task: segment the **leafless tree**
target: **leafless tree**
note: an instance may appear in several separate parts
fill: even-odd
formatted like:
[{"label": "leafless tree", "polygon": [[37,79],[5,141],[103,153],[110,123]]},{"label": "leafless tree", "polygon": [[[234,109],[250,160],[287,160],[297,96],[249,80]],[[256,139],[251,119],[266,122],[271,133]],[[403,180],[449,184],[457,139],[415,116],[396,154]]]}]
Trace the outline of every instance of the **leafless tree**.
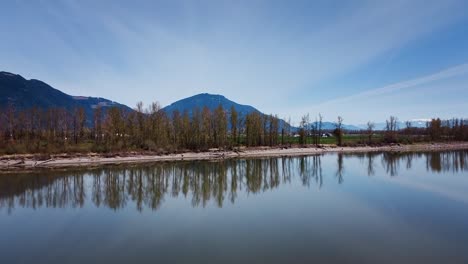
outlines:
[{"label": "leafless tree", "polygon": [[375,127],[375,124],[373,122],[369,121],[367,123],[367,132],[369,144],[373,143],[372,142],[373,131]]},{"label": "leafless tree", "polygon": [[385,141],[387,141],[389,143],[395,142],[397,141],[397,137],[396,133],[398,129],[398,118],[394,116],[389,116],[391,117],[387,120],[386,121],[386,126]]},{"label": "leafless tree", "polygon": [[335,123],[335,127],[334,134],[337,140],[337,144],[338,146],[342,146],[343,142],[343,128],[342,130],[343,118],[340,116],[337,117],[337,122]]}]

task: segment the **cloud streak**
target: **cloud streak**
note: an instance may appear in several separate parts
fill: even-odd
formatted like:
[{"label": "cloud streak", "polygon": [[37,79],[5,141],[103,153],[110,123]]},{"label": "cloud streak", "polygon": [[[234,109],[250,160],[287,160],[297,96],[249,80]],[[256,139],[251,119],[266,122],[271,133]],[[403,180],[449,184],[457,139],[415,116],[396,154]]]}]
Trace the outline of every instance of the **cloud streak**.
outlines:
[{"label": "cloud streak", "polygon": [[379,88],[370,90],[349,96],[343,97],[338,98],[321,103],[317,107],[335,105],[346,102],[353,101],[357,101],[362,98],[369,99],[373,97],[378,97],[390,93],[397,92],[401,90],[419,86],[431,83],[437,81],[468,74],[468,63],[446,69],[436,73],[418,78],[397,83],[389,85]]}]

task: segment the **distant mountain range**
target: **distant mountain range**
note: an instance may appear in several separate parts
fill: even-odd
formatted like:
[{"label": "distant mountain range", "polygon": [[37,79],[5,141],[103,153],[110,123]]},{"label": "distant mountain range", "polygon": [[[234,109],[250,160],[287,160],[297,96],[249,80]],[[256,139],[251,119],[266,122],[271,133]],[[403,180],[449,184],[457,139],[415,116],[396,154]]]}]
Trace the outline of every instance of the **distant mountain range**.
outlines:
[{"label": "distant mountain range", "polygon": [[72,96],[64,93],[39,80],[32,79],[28,80],[19,75],[7,72],[0,72],[0,109],[5,109],[11,104],[18,111],[35,107],[43,109],[53,108],[63,108],[67,110],[72,111],[76,108],[82,107],[85,111],[88,122],[93,119],[93,114],[94,110],[97,106],[101,106],[104,109],[109,107],[116,106],[128,111],[134,111],[127,106],[107,99],[101,98],[82,96]]},{"label": "distant mountain range", "polygon": [[[411,124],[411,127],[418,128],[425,128],[427,123],[430,120],[425,120],[419,119],[417,120],[410,120]],[[386,122],[381,122],[373,124],[375,125],[374,130],[385,130],[386,128]],[[406,123],[404,122],[398,121],[397,123],[397,127],[398,129],[402,129],[406,128]],[[366,130],[367,128],[367,124],[360,124],[362,125],[358,125],[359,129]]]},{"label": "distant mountain range", "polygon": [[[322,130],[334,130],[336,127],[336,123],[330,122],[322,122]],[[352,131],[356,130],[360,130],[362,129],[358,127],[353,125],[342,124],[342,128],[345,130],[349,130]],[[318,124],[314,122],[315,126],[316,125]]]},{"label": "distant mountain range", "polygon": [[[84,108],[88,122],[93,121],[93,112],[98,105],[104,109],[115,106],[123,109],[126,111],[134,111],[133,109],[125,105],[103,98],[83,96],[73,96],[62,92],[54,88],[42,81],[34,79],[28,80],[19,75],[7,72],[0,72],[0,109],[6,109],[10,103],[17,110],[29,109],[35,107],[44,109],[51,108],[63,108],[70,111],[80,107]],[[182,113],[187,110],[190,116],[193,110],[198,107],[201,111],[206,106],[212,111],[220,105],[228,112],[233,105],[239,115],[239,118],[244,118],[248,114],[255,112],[262,113],[251,105],[243,105],[230,100],[222,95],[203,93],[179,100],[167,106],[162,109],[170,116],[176,110]],[[367,129],[366,125],[351,125],[343,124],[344,130],[356,130]],[[331,130],[335,129],[335,123],[331,122],[322,122],[322,130]],[[385,128],[385,123],[377,123],[375,129],[380,130]],[[425,126],[426,122],[412,122],[413,126]],[[282,127],[286,125],[286,121],[281,120],[279,126]],[[399,123],[400,128],[405,128],[404,122]],[[297,129],[293,127],[293,132]]]}]

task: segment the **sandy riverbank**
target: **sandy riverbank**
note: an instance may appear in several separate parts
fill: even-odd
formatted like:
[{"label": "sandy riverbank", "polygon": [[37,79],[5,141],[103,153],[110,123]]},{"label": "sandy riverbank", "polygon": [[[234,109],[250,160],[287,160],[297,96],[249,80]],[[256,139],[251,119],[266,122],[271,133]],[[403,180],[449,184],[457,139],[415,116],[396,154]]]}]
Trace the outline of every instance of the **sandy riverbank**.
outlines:
[{"label": "sandy riverbank", "polygon": [[210,160],[234,158],[267,157],[290,156],[310,155],[326,153],[354,153],[387,151],[394,152],[431,151],[456,150],[468,149],[468,142],[455,142],[453,143],[446,143],[403,145],[394,145],[373,147],[369,146],[355,147],[339,147],[326,145],[322,147],[318,148],[311,146],[304,148],[299,147],[283,148],[244,148],[237,151],[213,151],[196,153],[190,152],[179,154],[158,155],[138,154],[127,153],[110,157],[93,153],[84,155],[68,156],[64,154],[60,155],[52,155],[49,159],[41,160],[33,155],[20,155],[0,156],[0,172],[5,172],[21,170],[30,170],[46,168],[83,167],[110,164],[136,163],[166,161],[197,160]]}]

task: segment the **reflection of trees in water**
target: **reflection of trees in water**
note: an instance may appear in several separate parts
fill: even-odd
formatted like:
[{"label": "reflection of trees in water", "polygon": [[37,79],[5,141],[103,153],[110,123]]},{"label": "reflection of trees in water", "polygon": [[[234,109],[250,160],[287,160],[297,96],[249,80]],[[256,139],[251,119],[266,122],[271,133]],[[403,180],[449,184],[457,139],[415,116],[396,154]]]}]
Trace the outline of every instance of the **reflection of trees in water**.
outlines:
[{"label": "reflection of trees in water", "polygon": [[343,183],[344,179],[343,178],[344,167],[343,164],[343,155],[342,153],[338,153],[337,156],[337,170],[335,174],[338,179],[338,183],[340,184]]},{"label": "reflection of trees in water", "polygon": [[[313,156],[305,156],[297,158],[299,161],[299,176],[303,185],[309,187],[311,184],[311,182],[313,179],[320,189],[323,184],[323,177],[321,163],[321,156],[317,155]],[[290,167],[293,162],[289,162]],[[292,158],[288,158],[291,160]]]},{"label": "reflection of trees in water", "polygon": [[367,172],[368,176],[372,176],[375,175],[374,160],[375,155],[373,155],[370,153],[369,153],[365,156],[367,156]]},{"label": "reflection of trees in water", "polygon": [[87,200],[97,206],[103,206],[116,210],[126,207],[129,203],[133,203],[140,212],[144,208],[158,209],[167,197],[176,197],[180,195],[191,198],[192,206],[206,206],[208,202],[213,201],[221,208],[226,199],[234,203],[237,197],[237,191],[243,190],[249,193],[256,193],[274,189],[286,182],[291,182],[292,175],[296,174],[293,158],[277,159],[265,159],[229,160],[218,162],[161,163],[157,164],[122,168],[111,167],[98,169],[87,172],[79,172],[72,174],[70,172],[54,173],[49,176],[37,175],[19,175],[0,178],[0,208],[7,208],[12,209],[16,206],[36,208],[44,206],[51,207],[83,206]]},{"label": "reflection of trees in water", "polygon": [[394,176],[398,175],[398,171],[400,168],[400,163],[404,164],[406,169],[411,169],[414,159],[426,159],[426,167],[427,171],[436,172],[457,172],[468,171],[468,150],[463,151],[439,152],[417,153],[382,153],[382,164],[386,171],[390,176]]},{"label": "reflection of trees in water", "polygon": [[385,152],[382,155],[382,165],[385,169],[387,174],[393,177],[398,175],[398,171],[400,164],[402,156],[402,153]]},{"label": "reflection of trees in water", "polygon": [[310,159],[312,159],[312,163],[313,167],[312,176],[315,180],[318,185],[319,188],[321,188],[323,184],[323,173],[321,163],[321,157],[317,155],[318,156],[314,156]]},{"label": "reflection of trees in water", "polygon": [[[292,182],[294,177],[298,177],[302,185],[307,186],[314,184],[321,188],[323,184],[322,156],[318,156],[259,159],[229,160],[214,162],[202,162],[166,163],[121,168],[117,167],[109,167],[97,169],[87,172],[49,172],[45,175],[33,174],[11,175],[0,177],[0,208],[7,208],[10,212],[15,206],[32,208],[47,207],[81,207],[88,203],[117,210],[132,204],[140,211],[145,208],[158,209],[168,197],[177,197],[181,195],[189,199],[194,207],[205,206],[211,201],[221,207],[227,201],[234,203],[238,196],[238,191],[249,193],[259,193],[278,188],[282,184]],[[468,151],[459,151],[455,152],[407,153],[379,153],[337,154],[337,168],[335,173],[338,183],[343,183],[346,157],[358,157],[366,168],[369,176],[376,174],[376,158],[381,160],[383,169],[389,176],[396,176],[402,164],[409,170],[416,159],[426,159],[426,169],[434,172],[461,171],[468,171]]]},{"label": "reflection of trees in water", "polygon": [[368,176],[372,176],[375,175],[375,162],[376,157],[379,157],[383,154],[376,152],[371,152],[363,153],[365,152],[361,153],[354,153],[342,154],[346,157],[353,157],[358,158],[361,162],[362,165],[366,167]]},{"label": "reflection of trees in water", "polygon": [[427,155],[426,164],[426,168],[431,171],[438,172],[453,172],[468,171],[468,149],[467,151],[451,152],[435,153],[431,153]]},{"label": "reflection of trees in water", "polygon": [[68,174],[68,177],[62,177],[57,181],[57,176],[52,173],[46,176],[38,175],[17,175],[13,176],[7,175],[0,176],[0,208],[6,208],[10,209],[16,206],[32,208],[49,207],[83,207],[86,197],[86,189],[84,185],[84,178],[82,174],[76,173]]}]

